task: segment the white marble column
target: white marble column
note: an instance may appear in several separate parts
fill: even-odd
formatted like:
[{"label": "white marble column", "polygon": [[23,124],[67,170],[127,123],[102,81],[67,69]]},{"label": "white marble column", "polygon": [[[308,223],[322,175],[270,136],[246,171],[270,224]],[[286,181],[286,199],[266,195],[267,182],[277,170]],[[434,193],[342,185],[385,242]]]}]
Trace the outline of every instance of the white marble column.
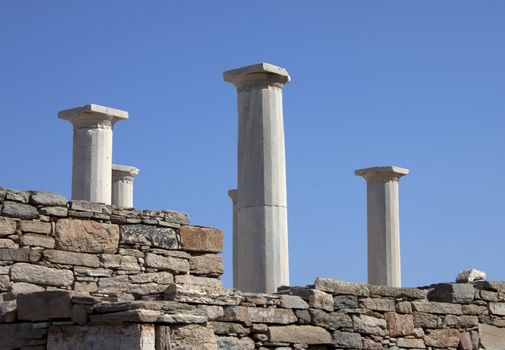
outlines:
[{"label": "white marble column", "polygon": [[72,176],[72,199],[110,204],[111,202],[112,134],[113,125],[118,121],[128,118],[128,112],[97,105],[92,104],[62,111],[58,113],[58,118],[70,121],[73,125],[73,153]]},{"label": "white marble column", "polygon": [[395,287],[401,287],[400,233],[399,216],[399,205],[398,184],[399,178],[409,173],[408,169],[392,166],[382,166],[356,170],[355,174],[364,178],[367,183],[367,216],[368,238],[368,284],[381,285]]},{"label": "white marble column", "polygon": [[112,164],[112,204],[120,208],[133,208],[133,191],[134,179],[139,173],[139,169],[135,167],[129,166],[120,165]]},{"label": "white marble column", "polygon": [[238,219],[237,196],[237,189],[232,189],[227,192],[229,196],[232,201],[233,207],[233,229],[232,227],[233,232],[232,236],[233,258],[233,282],[235,286],[238,279],[238,269],[237,265],[239,264],[238,249]]},{"label": "white marble column", "polygon": [[288,238],[284,131],[282,103],[282,88],[290,79],[286,69],[265,63],[261,63],[224,72],[224,80],[233,83],[238,91],[238,196],[237,200],[238,212],[236,280],[233,287],[248,292],[275,292],[279,286],[289,284]]}]

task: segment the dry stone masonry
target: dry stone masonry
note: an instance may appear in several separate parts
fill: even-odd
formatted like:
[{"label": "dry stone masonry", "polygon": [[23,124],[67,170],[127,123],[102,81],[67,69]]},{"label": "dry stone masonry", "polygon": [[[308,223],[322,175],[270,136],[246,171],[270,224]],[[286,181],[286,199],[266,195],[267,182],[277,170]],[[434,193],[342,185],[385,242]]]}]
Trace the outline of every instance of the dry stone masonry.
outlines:
[{"label": "dry stone masonry", "polygon": [[69,201],[56,193],[0,189],[0,350],[96,350],[241,349],[319,349],[505,349],[505,282],[476,281],[465,283],[442,283],[422,288],[401,288],[345,282],[319,277],[312,286],[300,287],[282,287],[274,294],[249,293],[223,288],[219,277],[224,269],[220,254],[223,247],[223,233],[217,229],[190,225],[188,216],[182,212],[121,209],[112,206],[82,201]]}]

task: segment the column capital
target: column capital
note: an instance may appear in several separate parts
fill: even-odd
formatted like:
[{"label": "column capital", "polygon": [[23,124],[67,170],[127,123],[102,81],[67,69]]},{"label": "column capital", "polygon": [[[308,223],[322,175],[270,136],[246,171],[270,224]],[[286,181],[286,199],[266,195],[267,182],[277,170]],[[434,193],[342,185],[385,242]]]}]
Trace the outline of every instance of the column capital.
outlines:
[{"label": "column capital", "polygon": [[229,190],[228,191],[228,195],[231,199],[233,203],[236,203],[237,199],[238,190],[236,189],[231,189]]},{"label": "column capital", "polygon": [[410,171],[407,169],[395,166],[377,166],[373,167],[360,169],[355,170],[355,175],[364,177],[367,182],[373,182],[384,181],[382,182],[391,181],[398,181],[400,177],[407,175]]},{"label": "column capital", "polygon": [[247,87],[257,85],[275,86],[281,88],[285,84],[291,80],[286,69],[267,63],[260,63],[225,71],[223,75],[225,81],[234,84],[237,89],[241,89]]},{"label": "column capital", "polygon": [[112,180],[115,181],[133,181],[134,177],[136,177],[139,173],[139,169],[135,167],[131,166],[119,165],[113,164],[112,167]]},{"label": "column capital", "polygon": [[61,111],[58,114],[58,118],[61,119],[70,121],[75,127],[94,127],[96,128],[111,127],[118,121],[128,119],[128,112],[126,111],[116,109],[94,104],[89,104],[78,107]]}]

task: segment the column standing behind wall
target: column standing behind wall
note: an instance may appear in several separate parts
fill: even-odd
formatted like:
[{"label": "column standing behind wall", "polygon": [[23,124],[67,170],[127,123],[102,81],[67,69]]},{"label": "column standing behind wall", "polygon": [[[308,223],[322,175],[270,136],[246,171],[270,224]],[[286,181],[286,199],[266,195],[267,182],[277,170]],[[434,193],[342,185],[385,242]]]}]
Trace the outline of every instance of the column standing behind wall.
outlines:
[{"label": "column standing behind wall", "polygon": [[367,215],[368,237],[368,284],[382,285],[394,287],[401,287],[400,235],[399,216],[399,207],[398,184],[399,178],[409,173],[408,169],[392,166],[384,166],[356,170],[354,174],[364,177],[367,183]]},{"label": "column standing behind wall", "polygon": [[58,118],[70,121],[73,125],[73,153],[72,176],[72,199],[111,204],[111,178],[112,156],[112,128],[116,122],[128,118],[128,112],[93,104],[62,111],[58,113]]},{"label": "column standing behind wall", "polygon": [[282,87],[291,79],[285,69],[266,63],[261,63],[224,72],[224,80],[233,83],[237,89],[238,97],[238,230],[237,262],[234,287],[246,292],[275,292],[279,286],[289,284],[287,212],[284,129],[282,103]]},{"label": "column standing behind wall", "polygon": [[135,167],[129,166],[120,165],[112,164],[112,204],[120,208],[133,208],[133,189],[134,179],[139,173],[139,169]]},{"label": "column standing behind wall", "polygon": [[238,219],[237,196],[237,189],[232,189],[227,192],[229,196],[232,201],[233,207],[233,233],[232,237],[233,241],[232,245],[233,249],[233,280],[237,282],[238,276],[238,266],[239,262],[238,251]]}]

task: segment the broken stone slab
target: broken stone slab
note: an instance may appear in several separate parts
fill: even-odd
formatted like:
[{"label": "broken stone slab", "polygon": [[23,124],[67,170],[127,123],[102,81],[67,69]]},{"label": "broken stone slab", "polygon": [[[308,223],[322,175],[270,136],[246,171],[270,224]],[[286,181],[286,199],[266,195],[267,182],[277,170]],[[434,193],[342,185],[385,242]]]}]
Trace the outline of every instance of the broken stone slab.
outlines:
[{"label": "broken stone slab", "polygon": [[45,285],[59,287],[72,285],[74,279],[72,271],[68,270],[51,268],[43,266],[35,265],[24,263],[17,263],[12,266],[10,272],[11,280],[15,282],[24,282],[41,285]]},{"label": "broken stone slab", "polygon": [[331,295],[319,290],[302,287],[293,287],[289,288],[290,295],[295,295],[300,297],[309,303],[309,305],[313,308],[321,309],[329,311],[333,311],[334,307],[334,303],[333,298]]},{"label": "broken stone slab", "polygon": [[77,253],[58,250],[47,249],[43,251],[44,258],[53,263],[57,264],[61,264],[77,266],[83,266],[87,267],[96,268],[100,267],[100,262],[97,256],[95,255],[83,253]]},{"label": "broken stone slab", "polygon": [[167,249],[177,249],[179,248],[175,230],[171,228],[162,227],[158,227],[150,225],[138,224],[133,225],[121,225],[121,244],[134,244],[147,245]]},{"label": "broken stone slab", "polygon": [[30,202],[35,205],[54,206],[62,206],[66,207],[67,203],[67,199],[62,195],[57,193],[51,192],[35,191],[31,191]]},{"label": "broken stone slab", "polygon": [[70,319],[71,308],[70,299],[70,293],[63,291],[44,291],[42,292],[36,292],[29,294],[18,294],[17,299],[18,319],[24,321],[30,321],[34,322],[39,321],[44,321],[56,319]]},{"label": "broken stone slab", "polygon": [[29,197],[30,195],[28,191],[23,191],[11,189],[8,189],[6,192],[5,200],[9,200],[22,203],[28,203],[29,201]]},{"label": "broken stone slab", "polygon": [[482,280],[486,279],[487,276],[485,272],[474,269],[470,269],[462,271],[457,275],[456,279],[456,283],[471,283],[475,281]]},{"label": "broken stone slab", "polygon": [[368,288],[369,286],[365,284],[356,283],[352,282],[348,282],[340,281],[328,278],[324,278],[318,277],[314,283],[315,289],[325,292],[333,294],[347,294],[359,296],[369,296],[370,292]]},{"label": "broken stone slab", "polygon": [[429,291],[427,296],[428,300],[433,301],[453,303],[469,303],[473,301],[475,296],[475,290],[472,284],[452,283],[441,283],[431,286],[434,288]]},{"label": "broken stone slab", "polygon": [[178,302],[199,304],[218,305],[238,305],[242,302],[243,297],[237,290],[218,287],[210,287],[185,284],[170,284],[166,289],[164,293],[164,299]]},{"label": "broken stone slab", "polygon": [[290,325],[288,326],[270,326],[268,332],[270,341],[275,342],[298,343],[311,345],[318,344],[332,344],[332,336],[328,331],[323,328],[314,326],[306,325],[299,326],[297,325]]},{"label": "broken stone slab", "polygon": [[2,213],[7,216],[12,217],[23,219],[34,219],[38,217],[38,212],[36,208],[30,205],[16,202],[8,201],[4,201],[3,204]]},{"label": "broken stone slab", "polygon": [[180,229],[181,245],[181,249],[188,251],[199,252],[205,252],[218,253],[222,252],[224,235],[222,231],[214,228],[194,226],[182,226]]},{"label": "broken stone slab", "polygon": [[79,326],[50,326],[48,334],[47,349],[54,350],[64,350],[68,349],[77,350],[99,349],[98,348],[105,350],[111,349],[146,350],[154,350],[154,345],[153,343],[155,334],[153,325],[128,324],[109,324],[105,325]]},{"label": "broken stone slab", "polygon": [[91,253],[115,253],[118,248],[119,240],[119,229],[118,225],[95,222],[90,220],[64,219],[59,219],[56,224],[55,236],[56,240],[56,248],[58,249],[76,252]]},{"label": "broken stone slab", "polygon": [[15,219],[4,217],[0,217],[0,237],[8,236],[14,234],[16,231],[17,223]]}]

